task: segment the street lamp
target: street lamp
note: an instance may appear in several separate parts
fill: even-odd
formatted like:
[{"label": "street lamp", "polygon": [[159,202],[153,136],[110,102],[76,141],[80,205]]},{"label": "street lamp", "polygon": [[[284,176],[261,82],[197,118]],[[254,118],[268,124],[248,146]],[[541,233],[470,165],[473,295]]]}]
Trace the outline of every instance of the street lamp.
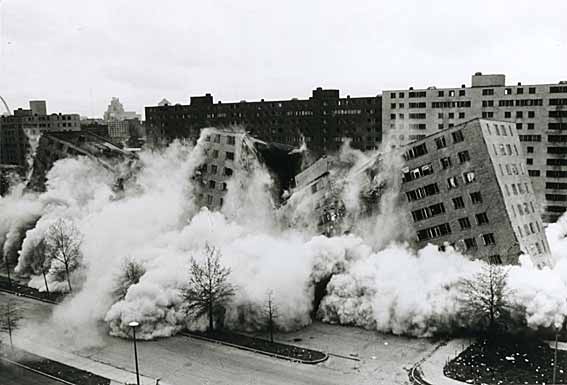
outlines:
[{"label": "street lamp", "polygon": [[137,352],[136,341],[136,333],[135,331],[137,326],[138,328],[139,324],[139,323],[135,321],[133,321],[128,324],[128,326],[132,328],[133,334],[134,353],[136,373],[137,385],[140,385],[139,371],[138,364]]}]

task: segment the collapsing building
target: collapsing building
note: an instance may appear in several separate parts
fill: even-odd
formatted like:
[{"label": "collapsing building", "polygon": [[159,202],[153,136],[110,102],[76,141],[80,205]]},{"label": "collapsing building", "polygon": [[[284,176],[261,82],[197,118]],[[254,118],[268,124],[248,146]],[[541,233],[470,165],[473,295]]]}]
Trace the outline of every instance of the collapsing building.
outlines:
[{"label": "collapsing building", "polygon": [[275,201],[279,201],[279,197],[286,191],[290,189],[293,177],[299,170],[301,163],[301,154],[295,148],[285,145],[274,143],[267,143],[252,137],[243,130],[226,128],[225,129],[207,128],[203,130],[204,141],[200,143],[203,150],[205,159],[201,165],[196,171],[193,179],[197,181],[196,199],[199,206],[205,206],[212,210],[219,210],[223,205],[229,179],[237,172],[250,172],[255,166],[260,164],[266,167],[274,181],[274,189],[273,193]]},{"label": "collapsing building", "polygon": [[419,248],[429,243],[454,245],[457,249],[468,255],[495,263],[517,264],[519,254],[528,253],[538,267],[549,266],[553,264],[533,188],[527,170],[525,157],[514,124],[505,122],[475,119],[431,135],[407,145],[404,156],[406,163],[403,171],[402,198],[406,201],[409,220],[415,230],[415,243]]},{"label": "collapsing building", "polygon": [[[403,209],[414,234],[410,241],[417,249],[431,243],[444,247],[450,245],[467,255],[494,263],[516,264],[521,253],[529,254],[537,267],[553,265],[532,185],[527,171],[525,157],[512,123],[475,119],[436,133],[402,147],[402,178],[399,188],[396,181],[379,179],[382,162],[379,154],[351,168],[341,165],[337,159],[324,157],[296,176],[296,187],[288,202],[294,202],[296,212],[302,213],[307,222],[313,217],[319,233],[330,235],[341,234],[350,230],[359,218],[375,215],[386,183],[401,191],[397,204]],[[348,197],[353,198],[353,191],[360,205],[348,204]]]},{"label": "collapsing building", "polygon": [[116,175],[116,189],[120,190],[125,179],[129,178],[133,172],[138,158],[135,154],[122,149],[105,138],[87,131],[62,131],[56,132],[43,133],[39,140],[33,164],[33,170],[26,188],[35,191],[44,191],[47,174],[57,160],[74,156],[85,156],[95,161]]},{"label": "collapsing building", "polygon": [[381,194],[385,186],[384,181],[377,178],[381,165],[381,158],[379,153],[358,159],[338,156],[324,156],[295,176],[295,186],[289,198],[285,201],[286,207],[282,211],[282,215],[290,226],[307,228],[328,236],[339,235],[350,232],[358,218],[371,216],[377,212]]}]

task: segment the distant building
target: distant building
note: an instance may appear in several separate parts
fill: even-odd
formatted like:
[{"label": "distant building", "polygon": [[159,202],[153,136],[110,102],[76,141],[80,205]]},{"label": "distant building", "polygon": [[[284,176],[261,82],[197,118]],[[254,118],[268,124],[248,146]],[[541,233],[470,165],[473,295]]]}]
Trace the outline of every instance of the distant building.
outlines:
[{"label": "distant building", "polygon": [[132,119],[136,119],[141,120],[141,115],[133,111],[125,111],[122,104],[117,97],[113,97],[107,109],[107,110],[104,114],[104,120],[107,121],[114,121],[114,120],[118,121]]},{"label": "distant building", "polygon": [[39,137],[42,133],[52,131],[76,131],[80,130],[80,116],[77,114],[47,114],[47,110],[45,101],[30,101],[30,109],[20,109],[14,110],[14,115],[0,116],[0,164],[17,165],[23,167],[27,167],[27,160],[29,160],[31,147],[30,138]]},{"label": "distant building", "polygon": [[449,243],[468,255],[495,263],[517,263],[517,257],[522,253],[529,253],[538,267],[554,265],[537,206],[537,201],[528,171],[524,153],[515,124],[508,122],[474,119],[434,133],[407,145],[405,154],[406,166],[403,171],[402,197],[407,203],[409,220],[415,228],[415,244],[420,247],[430,243],[441,245]]},{"label": "distant building", "polygon": [[168,106],[172,104],[166,99],[164,98],[158,103],[158,107]]},{"label": "distant building", "polygon": [[101,119],[86,118],[82,118],[80,122],[81,130],[82,130],[96,134],[96,135],[110,139],[108,123]]},{"label": "distant building", "polygon": [[62,131],[60,132],[46,132],[41,136],[34,160],[33,165],[33,170],[26,188],[36,191],[44,191],[45,187],[46,175],[56,161],[64,158],[78,156],[85,156],[97,162],[107,169],[115,173],[118,185],[122,183],[124,179],[128,178],[131,167],[137,160],[137,156],[131,152],[125,151],[107,139],[87,131]]},{"label": "distant building", "polygon": [[166,101],[157,106],[146,107],[146,121],[148,128],[148,141],[157,144],[168,143],[176,138],[189,138],[196,141],[200,134],[200,130],[205,127],[215,127],[219,128],[235,126],[241,126],[253,136],[266,142],[284,144],[298,148],[304,140],[308,149],[316,155],[320,155],[337,151],[347,138],[351,138],[353,147],[363,150],[376,149],[381,140],[381,118],[382,100],[380,95],[369,97],[340,97],[338,90],[316,88],[309,99],[297,99],[273,101],[257,101],[251,102],[243,101],[235,103],[213,103],[213,97],[209,94],[191,97],[188,105],[172,105]]},{"label": "distant building", "polygon": [[142,123],[137,119],[127,119],[123,120],[111,120],[107,122],[108,128],[108,134],[111,140],[116,143],[124,143],[128,142],[132,138],[136,138],[138,139],[144,137],[144,127]]},{"label": "distant building", "polygon": [[290,188],[290,183],[299,169],[301,162],[301,154],[294,152],[292,147],[267,143],[252,137],[242,130],[218,129],[208,128],[204,130],[205,140],[202,144],[206,159],[196,172],[194,178],[197,182],[196,198],[199,206],[205,206],[212,210],[218,210],[222,208],[227,190],[229,179],[238,173],[244,173],[251,172],[256,165],[264,165],[275,179],[275,189],[273,193],[275,197],[280,197],[283,191]]},{"label": "distant building", "polygon": [[564,133],[567,128],[567,81],[551,84],[523,85],[505,85],[505,75],[485,75],[479,73],[472,75],[472,87],[435,88],[387,90],[383,92],[382,125],[384,136],[400,143],[407,143],[475,118],[503,120],[514,124],[520,139],[538,201],[542,203],[541,212],[544,222],[554,222],[567,208],[567,137]]}]

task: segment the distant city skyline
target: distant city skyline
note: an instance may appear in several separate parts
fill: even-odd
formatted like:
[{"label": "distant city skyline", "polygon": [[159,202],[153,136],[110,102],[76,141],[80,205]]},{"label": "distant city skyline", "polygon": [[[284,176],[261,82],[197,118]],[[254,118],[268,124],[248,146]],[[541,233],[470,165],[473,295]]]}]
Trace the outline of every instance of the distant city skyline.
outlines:
[{"label": "distant city skyline", "polygon": [[28,0],[2,0],[0,6],[0,92],[12,109],[27,106],[28,100],[47,100],[50,111],[74,113],[91,117],[102,117],[112,97],[119,97],[125,109],[143,114],[143,106],[156,105],[164,97],[173,103],[188,104],[190,96],[211,93],[216,100],[229,101],[307,97],[315,87],[338,88],[343,95],[373,96],[385,89],[469,84],[472,72],[505,73],[509,84],[555,83],[567,79],[567,28],[562,17],[567,11],[567,2],[561,0],[478,2],[368,1],[351,4],[336,1],[288,2],[278,5],[254,0],[237,3],[218,1],[211,3],[171,1],[163,3],[144,1],[131,2],[113,1],[81,2],[66,0],[43,2]]}]

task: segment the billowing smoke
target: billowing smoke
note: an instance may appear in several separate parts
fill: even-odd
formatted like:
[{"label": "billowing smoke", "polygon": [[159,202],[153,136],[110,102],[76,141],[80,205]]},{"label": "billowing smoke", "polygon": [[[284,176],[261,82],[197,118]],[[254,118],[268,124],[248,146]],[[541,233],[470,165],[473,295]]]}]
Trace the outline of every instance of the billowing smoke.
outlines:
[{"label": "billowing smoke", "polygon": [[[56,308],[54,318],[70,330],[94,330],[103,319],[112,335],[125,336],[128,322],[135,320],[141,323],[141,338],[167,337],[186,327],[200,329],[206,327],[206,320],[194,320],[186,315],[183,305],[183,289],[190,280],[189,261],[191,257],[201,258],[205,245],[213,245],[221,251],[223,264],[231,268],[231,281],[238,290],[225,315],[225,326],[254,331],[264,327],[263,308],[270,290],[278,310],[277,326],[283,330],[297,329],[309,324],[313,313],[326,322],[354,325],[399,334],[428,336],[466,325],[467,320],[460,319],[456,285],[459,280],[480,271],[483,263],[467,259],[449,247],[443,252],[432,246],[414,252],[406,243],[408,227],[397,200],[400,159],[396,151],[382,151],[378,173],[362,178],[364,165],[377,160],[379,154],[368,154],[346,149],[338,156],[343,169],[337,169],[344,183],[338,195],[353,213],[372,210],[370,220],[356,215],[351,219],[350,230],[330,237],[319,235],[309,223],[315,205],[306,196],[294,195],[283,208],[278,208],[270,191],[272,181],[269,173],[258,163],[245,170],[236,170],[230,180],[222,211],[214,212],[196,206],[194,174],[204,159],[202,138],[196,145],[176,142],[161,152],[142,152],[134,181],[126,183],[119,197],[113,189],[114,175],[88,158],[59,160],[48,174],[47,191],[39,195],[15,193],[0,199],[0,240],[4,254],[17,256],[17,272],[31,276],[31,284],[43,291],[43,280],[33,265],[33,254],[51,225],[60,217],[74,222],[82,235],[82,271],[72,274],[73,295]],[[532,327],[559,325],[567,313],[567,268],[566,249],[567,220],[563,218],[548,229],[552,250],[560,262],[552,269],[537,270],[527,262],[510,268],[508,281],[513,290],[514,300],[525,309],[525,321]],[[138,262],[146,273],[118,300],[113,293],[125,259]],[[327,280],[326,293],[317,309],[313,309],[315,287]],[[49,274],[53,290],[66,290],[52,267]],[[356,198],[362,192],[368,193],[369,201],[363,204]],[[374,203],[372,194],[377,194],[382,198]]]}]

